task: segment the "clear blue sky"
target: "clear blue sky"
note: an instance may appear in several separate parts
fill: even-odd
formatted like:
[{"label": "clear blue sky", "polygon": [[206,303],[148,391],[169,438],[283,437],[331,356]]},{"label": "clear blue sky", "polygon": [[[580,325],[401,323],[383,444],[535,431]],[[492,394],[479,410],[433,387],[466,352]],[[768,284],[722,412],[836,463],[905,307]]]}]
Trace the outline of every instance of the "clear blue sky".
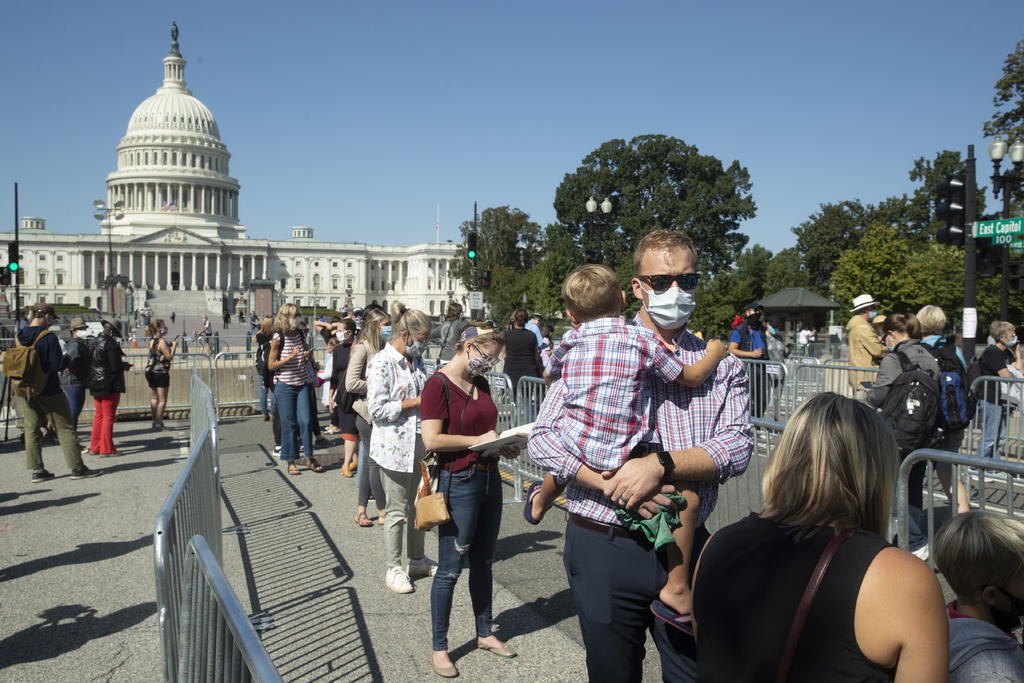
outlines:
[{"label": "clear blue sky", "polygon": [[21,215],[43,216],[56,232],[96,232],[90,201],[105,196],[104,176],[115,168],[115,149],[135,106],[159,87],[171,20],[177,20],[189,89],[213,111],[233,158],[231,172],[241,182],[240,216],[252,237],[286,238],[292,225],[311,225],[320,239],[390,244],[433,241],[435,204],[441,203],[441,239],[457,239],[458,224],[472,216],[472,204],[517,206],[543,225],[554,220],[553,197],[561,178],[603,141],[649,133],[673,135],[728,163],[736,158],[750,170],[758,216],[742,226],[752,241],[777,250],[794,244],[791,230],[824,202],[855,198],[871,201],[913,190],[907,174],[915,158],[976,144],[981,178],[990,173],[981,125],[992,114],[993,85],[1016,41],[1024,37],[1024,2],[995,0],[973,7],[963,1],[739,2],[517,0],[513,2],[398,1],[394,2],[177,2],[16,0],[5,4],[0,40],[3,148],[0,159],[0,224],[8,228],[13,217],[11,184],[21,184]]}]

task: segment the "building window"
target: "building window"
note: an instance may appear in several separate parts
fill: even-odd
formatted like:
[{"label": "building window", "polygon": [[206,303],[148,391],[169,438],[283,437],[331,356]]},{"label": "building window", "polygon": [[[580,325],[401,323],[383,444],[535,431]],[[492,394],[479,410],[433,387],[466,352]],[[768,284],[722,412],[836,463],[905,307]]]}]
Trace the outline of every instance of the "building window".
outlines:
[{"label": "building window", "polygon": [[57,271],[55,274],[55,283],[58,287],[64,285],[64,275],[65,275],[63,271]]},{"label": "building window", "polygon": [[353,262],[351,261],[347,261],[346,264],[346,268],[352,268],[353,266]]},{"label": "building window", "polygon": [[434,315],[435,311],[435,302],[430,300],[429,305],[429,313],[430,315]]},{"label": "building window", "polygon": [[90,308],[91,298],[92,297],[86,296],[85,295],[83,302],[84,307],[89,308]]},{"label": "building window", "polygon": [[38,271],[38,282],[39,286],[45,286],[47,283],[47,271]]},{"label": "building window", "polygon": [[318,274],[314,274],[312,278],[313,286],[316,290],[320,287],[321,283],[321,276]]},{"label": "building window", "polygon": [[313,264],[314,267],[319,267],[319,261],[315,261]]},{"label": "building window", "polygon": [[338,267],[338,263],[339,262],[335,261],[333,262],[332,263],[332,267],[336,268]]},{"label": "building window", "polygon": [[62,294],[57,294],[55,303],[59,305],[64,303],[64,295]]},{"label": "building window", "polygon": [[340,278],[337,276],[332,276],[331,281],[331,286],[332,290],[336,290],[339,289],[340,282]]},{"label": "building window", "polygon": [[295,276],[294,280],[296,289],[301,289],[302,287],[302,280],[300,276]]},{"label": "building window", "polygon": [[38,298],[37,302],[40,303],[46,303],[46,295],[39,295]]},{"label": "building window", "polygon": [[350,275],[346,277],[346,287],[351,289],[352,287],[353,289],[354,281],[354,277]]},{"label": "building window", "polygon": [[56,257],[56,261],[59,263],[63,262],[64,260],[64,255],[62,254],[58,254]]},{"label": "building window", "polygon": [[38,260],[41,262],[48,260],[45,254],[39,254],[38,256]]},{"label": "building window", "polygon": [[331,301],[331,308],[334,310],[338,310],[338,301],[340,301],[336,298],[332,298]]}]

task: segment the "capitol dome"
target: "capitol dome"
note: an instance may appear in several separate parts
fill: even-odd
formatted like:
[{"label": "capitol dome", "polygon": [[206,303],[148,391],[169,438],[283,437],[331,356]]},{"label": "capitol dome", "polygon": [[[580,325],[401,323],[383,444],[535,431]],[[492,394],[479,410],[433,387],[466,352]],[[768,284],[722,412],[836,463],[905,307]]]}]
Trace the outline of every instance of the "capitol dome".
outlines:
[{"label": "capitol dome", "polygon": [[229,175],[230,152],[220,138],[219,127],[211,111],[186,88],[184,73],[186,62],[180,52],[177,26],[172,24],[170,52],[163,58],[164,78],[161,87],[136,107],[129,120],[127,130],[118,147],[117,170],[107,176],[108,205],[123,201],[123,216],[109,223],[114,234],[143,235],[161,231],[173,226],[185,228],[209,237],[234,238],[244,237],[244,229],[238,221],[238,182]]}]

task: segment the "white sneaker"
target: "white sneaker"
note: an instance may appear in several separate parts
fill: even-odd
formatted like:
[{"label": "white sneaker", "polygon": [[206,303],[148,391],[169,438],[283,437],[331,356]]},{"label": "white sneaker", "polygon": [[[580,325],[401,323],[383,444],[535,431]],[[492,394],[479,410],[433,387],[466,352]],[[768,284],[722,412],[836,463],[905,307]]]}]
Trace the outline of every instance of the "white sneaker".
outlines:
[{"label": "white sneaker", "polygon": [[407,574],[403,571],[401,567],[390,567],[387,572],[385,582],[388,589],[395,593],[404,594],[413,592],[414,588],[411,583]]},{"label": "white sneaker", "polygon": [[437,568],[437,564],[433,561],[426,557],[410,562],[408,568],[408,576],[413,578],[420,577],[432,577],[436,575]]},{"label": "white sneaker", "polygon": [[280,446],[275,446],[273,450],[273,454],[276,456],[280,456],[280,455],[282,451],[282,447]]},{"label": "white sneaker", "polygon": [[929,558],[929,546],[926,544],[915,550],[911,551],[913,555],[914,555],[923,561],[927,562]]}]

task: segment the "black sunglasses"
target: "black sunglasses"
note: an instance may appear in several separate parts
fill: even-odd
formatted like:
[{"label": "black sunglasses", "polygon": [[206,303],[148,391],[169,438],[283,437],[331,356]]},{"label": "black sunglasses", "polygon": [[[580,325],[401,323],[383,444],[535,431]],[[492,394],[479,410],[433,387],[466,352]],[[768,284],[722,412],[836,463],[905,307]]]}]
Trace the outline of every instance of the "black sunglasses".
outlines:
[{"label": "black sunglasses", "polygon": [[669,274],[661,274],[645,276],[643,275],[636,275],[637,279],[649,283],[654,290],[659,292],[669,290],[674,280],[682,290],[692,290],[696,288],[699,280],[699,273],[682,273],[673,275]]}]

